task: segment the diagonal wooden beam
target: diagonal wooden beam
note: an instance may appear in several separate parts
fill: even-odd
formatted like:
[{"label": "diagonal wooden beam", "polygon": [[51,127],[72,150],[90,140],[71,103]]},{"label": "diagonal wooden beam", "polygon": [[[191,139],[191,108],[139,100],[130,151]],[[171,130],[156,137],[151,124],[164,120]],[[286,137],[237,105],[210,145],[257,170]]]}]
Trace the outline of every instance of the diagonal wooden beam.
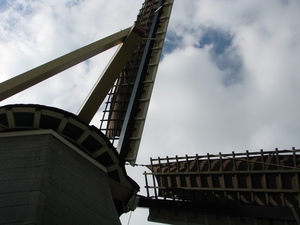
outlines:
[{"label": "diagonal wooden beam", "polygon": [[136,48],[140,43],[144,35],[144,30],[137,26],[134,26],[129,33],[123,43],[116,52],[112,59],[107,66],[99,78],[92,90],[79,110],[78,117],[83,121],[87,123],[91,121],[94,116],[107,95],[109,91],[118,77],[133,53]]},{"label": "diagonal wooden beam", "polygon": [[133,29],[130,27],[93,43],[72,52],[58,58],[40,66],[26,72],[1,83],[0,84],[0,101],[12,96],[26,89],[59,73],[71,67],[92,57],[119,44],[121,44],[132,31]]}]

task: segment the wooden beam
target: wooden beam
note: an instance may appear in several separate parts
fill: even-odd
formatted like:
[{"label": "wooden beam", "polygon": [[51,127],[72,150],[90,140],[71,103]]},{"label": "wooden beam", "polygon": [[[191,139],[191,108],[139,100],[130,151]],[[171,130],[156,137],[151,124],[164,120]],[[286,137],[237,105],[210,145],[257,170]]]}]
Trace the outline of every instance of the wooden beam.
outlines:
[{"label": "wooden beam", "polygon": [[72,52],[60,57],[40,66],[26,72],[1,83],[0,84],[0,101],[12,96],[30,87],[55,75],[73,66],[90,58],[123,42],[132,30],[132,28],[130,27],[93,43]]},{"label": "wooden beam", "polygon": [[123,43],[116,52],[112,59],[109,63],[96,83],[92,90],[79,110],[78,115],[81,120],[87,123],[89,123],[92,119],[96,113],[106,96],[128,61],[136,48],[140,43],[144,35],[144,31],[140,28],[136,26],[134,26],[129,33]]}]

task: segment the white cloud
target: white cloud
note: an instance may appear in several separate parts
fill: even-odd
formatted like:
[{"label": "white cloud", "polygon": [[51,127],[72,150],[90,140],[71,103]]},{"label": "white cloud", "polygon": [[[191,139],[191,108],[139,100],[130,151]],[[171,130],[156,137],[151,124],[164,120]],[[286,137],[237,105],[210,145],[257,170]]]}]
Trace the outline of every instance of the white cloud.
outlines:
[{"label": "white cloud", "polygon": [[[1,55],[5,57],[0,57],[1,73],[1,81],[5,80],[83,46],[132,25],[135,19],[141,4],[137,4],[127,5],[122,1],[111,3],[104,1],[72,1],[74,4],[70,7],[70,1],[14,1],[9,4],[1,14],[5,19],[0,22],[1,28],[0,33],[1,37],[0,48]],[[96,80],[114,52],[110,51],[95,57],[88,61],[90,63],[83,63],[56,76],[3,102],[4,103],[12,102],[35,103],[44,104],[59,107],[66,107],[64,109],[76,112]],[[31,9],[30,14],[24,12],[27,8]],[[73,83],[68,81],[73,80]]]},{"label": "white cloud", "polygon": [[[300,49],[299,42],[300,38],[298,22],[300,18],[298,14],[300,4],[294,0],[284,5],[281,1],[247,1],[192,1],[186,7],[185,2],[176,1],[171,23],[168,30],[183,38],[183,43],[180,50],[174,50],[170,55],[166,55],[161,63],[145,130],[139,158],[139,162],[145,163],[150,156],[157,157],[200,154],[237,151],[244,152],[247,148],[251,151],[257,151],[262,148],[266,150],[272,150],[277,147],[281,149],[300,146],[299,135],[300,126],[298,112],[300,108],[299,91],[299,63]],[[218,69],[216,63],[215,58],[211,56],[209,49],[212,45],[202,49],[192,48],[198,43],[206,28],[227,32],[233,35],[232,45],[227,53],[226,57],[230,57],[236,54],[242,59],[242,66],[239,72],[244,82],[229,86],[225,86],[222,82],[225,72]],[[190,8],[194,13],[188,17],[183,16]]]}]

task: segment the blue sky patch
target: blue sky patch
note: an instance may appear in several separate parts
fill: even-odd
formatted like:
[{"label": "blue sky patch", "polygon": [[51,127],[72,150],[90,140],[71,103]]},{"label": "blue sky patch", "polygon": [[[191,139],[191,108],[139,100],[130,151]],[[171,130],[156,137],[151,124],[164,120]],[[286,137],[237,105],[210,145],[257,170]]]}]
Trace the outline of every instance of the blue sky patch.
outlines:
[{"label": "blue sky patch", "polygon": [[217,65],[220,70],[224,72],[223,83],[226,86],[230,86],[236,84],[242,83],[243,81],[242,69],[243,63],[242,59],[238,54],[234,53],[231,54],[233,55],[229,55],[218,58],[220,59],[217,61]]},{"label": "blue sky patch", "polygon": [[223,72],[224,76],[222,81],[225,86],[229,86],[243,82],[243,76],[241,71],[243,66],[243,61],[241,55],[240,57],[236,50],[232,45],[234,36],[229,33],[223,31],[212,29],[206,29],[203,34],[199,42],[199,48],[203,48],[207,45],[212,45],[212,49],[210,51],[211,59],[216,65],[219,70]]},{"label": "blue sky patch", "polygon": [[30,1],[26,1],[26,3],[25,4],[17,2],[16,0],[0,0],[0,13],[4,12],[10,8],[12,10],[17,12],[23,16],[26,16],[32,14],[34,11],[31,4],[30,5]]},{"label": "blue sky patch", "polygon": [[5,11],[9,8],[10,4],[10,3],[14,2],[14,0],[10,1],[4,0],[0,0],[0,13]]},{"label": "blue sky patch", "polygon": [[165,55],[163,54],[168,54],[170,53],[179,46],[182,41],[182,37],[175,34],[177,33],[171,31],[169,32],[167,32],[166,38],[165,40],[162,54]]},{"label": "blue sky patch", "polygon": [[208,29],[204,31],[204,34],[200,40],[199,45],[200,48],[204,48],[205,45],[213,45],[213,51],[217,54],[222,54],[225,50],[227,47],[231,46],[232,42],[233,36],[227,33],[220,31],[212,29]]},{"label": "blue sky patch", "polygon": [[67,7],[71,8],[75,6],[78,6],[81,2],[81,0],[71,0],[66,3]]},{"label": "blue sky patch", "polygon": [[244,79],[243,76],[242,70],[243,64],[243,60],[241,56],[237,53],[235,49],[230,49],[230,51],[227,51],[222,54],[212,54],[212,59],[215,63],[219,70],[223,72],[224,76],[222,80],[223,84],[226,86],[230,86],[236,84],[242,83]]}]

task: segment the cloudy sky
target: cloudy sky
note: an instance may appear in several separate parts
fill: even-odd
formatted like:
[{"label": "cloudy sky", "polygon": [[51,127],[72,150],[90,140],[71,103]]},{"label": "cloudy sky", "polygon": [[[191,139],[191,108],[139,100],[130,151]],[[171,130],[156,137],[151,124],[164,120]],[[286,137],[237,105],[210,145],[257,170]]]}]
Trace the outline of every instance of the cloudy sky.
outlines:
[{"label": "cloudy sky", "polygon": [[[180,156],[187,155],[237,151],[238,152],[264,150],[300,148],[300,73],[300,2],[296,0],[225,0],[175,0],[163,56],[159,68],[141,144],[137,164],[148,164],[150,157]],[[0,0],[0,82],[19,74],[64,54],[132,25],[143,0],[37,0]],[[113,49],[58,75],[32,88],[1,102],[1,105],[16,103],[34,103],[57,107],[71,112],[76,113],[97,78],[113,53]],[[141,185],[141,194],[145,194],[143,172],[145,167],[128,167],[128,174]],[[138,209],[132,213],[130,225],[147,224],[147,210]],[[129,213],[121,218],[123,224],[127,224],[129,218]],[[99,112],[93,122],[94,126],[99,126]]]}]

